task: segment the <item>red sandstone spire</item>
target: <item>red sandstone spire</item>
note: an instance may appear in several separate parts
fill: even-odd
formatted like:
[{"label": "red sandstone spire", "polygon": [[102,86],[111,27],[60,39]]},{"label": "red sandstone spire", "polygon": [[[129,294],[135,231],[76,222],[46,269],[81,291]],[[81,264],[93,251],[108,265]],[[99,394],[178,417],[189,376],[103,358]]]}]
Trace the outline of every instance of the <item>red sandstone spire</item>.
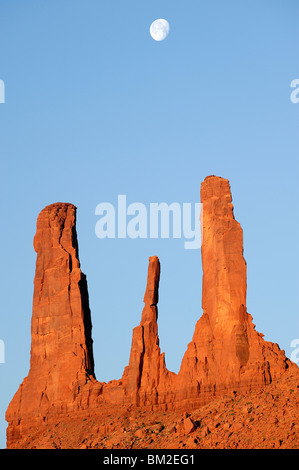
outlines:
[{"label": "red sandstone spire", "polygon": [[201,187],[202,217],[203,229],[202,254],[203,276],[202,302],[203,314],[197,323],[192,341],[189,345],[182,362],[179,378],[189,384],[185,396],[194,397],[196,389],[199,399],[205,401],[212,394],[217,394],[229,389],[248,388],[265,385],[282,374],[292,364],[276,344],[264,341],[261,334],[255,331],[251,316],[246,310],[246,265],[243,255],[243,234],[241,226],[234,218],[232,201],[229,181],[220,177],[210,176],[205,179]]},{"label": "red sandstone spire", "polygon": [[36,268],[34,283],[33,310],[31,331],[32,335],[30,373],[36,369],[39,375],[42,371],[48,373],[55,367],[55,374],[59,374],[60,381],[70,379],[70,374],[76,374],[77,376],[94,375],[94,364],[91,334],[91,322],[86,279],[80,268],[76,230],[76,208],[71,204],[56,203],[46,207],[39,215],[37,222],[37,228],[34,240],[34,248],[37,253]]},{"label": "red sandstone spire", "polygon": [[151,404],[157,402],[157,389],[160,379],[160,374],[165,372],[164,354],[160,353],[157,321],[158,313],[157,309],[159,280],[160,276],[160,263],[157,256],[149,257],[147,284],[144,299],[145,305],[142,314],[140,325],[134,328],[133,333],[131,350],[129,364],[125,369],[123,377],[123,381],[125,389],[125,396],[132,402],[139,404]]},{"label": "red sandstone spire", "polygon": [[[20,420],[31,421],[40,417],[45,417],[62,410],[71,409],[84,401],[80,388],[95,381],[91,333],[91,323],[86,278],[80,269],[76,231],[76,208],[71,204],[57,203],[46,207],[38,216],[36,234],[34,238],[34,247],[37,254],[33,301],[33,309],[31,327],[31,354],[29,374],[24,380],[9,406],[6,416],[9,421]],[[78,399],[79,389],[81,394]]]}]

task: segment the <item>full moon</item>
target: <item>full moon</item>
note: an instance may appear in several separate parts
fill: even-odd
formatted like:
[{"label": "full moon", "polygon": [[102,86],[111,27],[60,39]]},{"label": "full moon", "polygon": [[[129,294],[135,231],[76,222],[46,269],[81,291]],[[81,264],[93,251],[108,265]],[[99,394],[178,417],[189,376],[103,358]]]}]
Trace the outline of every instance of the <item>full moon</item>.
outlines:
[{"label": "full moon", "polygon": [[167,36],[169,32],[169,24],[167,20],[163,19],[157,19],[151,24],[150,29],[150,33],[153,39],[157,41],[161,41],[165,39]]}]

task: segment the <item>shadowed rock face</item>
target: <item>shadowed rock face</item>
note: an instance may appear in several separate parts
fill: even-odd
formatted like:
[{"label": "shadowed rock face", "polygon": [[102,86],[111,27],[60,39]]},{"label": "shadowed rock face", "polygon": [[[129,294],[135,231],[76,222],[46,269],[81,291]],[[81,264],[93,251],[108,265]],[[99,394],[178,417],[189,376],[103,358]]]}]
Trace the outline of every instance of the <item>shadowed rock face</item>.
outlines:
[{"label": "shadowed rock face", "polygon": [[158,315],[157,307],[160,272],[160,263],[156,255],[149,258],[148,274],[141,322],[133,331],[131,351],[128,365],[125,369],[122,378],[106,384],[95,380],[91,330],[91,321],[86,278],[80,269],[76,231],[76,209],[72,204],[58,203],[48,206],[39,214],[34,244],[37,255],[31,332],[32,336],[30,370],[11,402],[6,413],[6,418],[9,424],[7,432],[7,447],[14,446],[33,426],[39,426],[46,420],[57,420],[66,414],[98,409],[109,405],[144,407],[148,409],[191,409],[200,406],[229,391],[246,391],[263,386],[280,377],[288,368],[298,372],[297,365],[288,360],[277,344],[264,341],[262,334],[258,333],[246,308],[246,265],[243,255],[243,231],[234,217],[229,181],[215,176],[205,178],[201,188],[202,216],[202,248],[203,280],[202,301],[203,313],[196,325],[192,341],[188,345],[178,375],[166,369],[164,353],[160,352],[157,321]]}]

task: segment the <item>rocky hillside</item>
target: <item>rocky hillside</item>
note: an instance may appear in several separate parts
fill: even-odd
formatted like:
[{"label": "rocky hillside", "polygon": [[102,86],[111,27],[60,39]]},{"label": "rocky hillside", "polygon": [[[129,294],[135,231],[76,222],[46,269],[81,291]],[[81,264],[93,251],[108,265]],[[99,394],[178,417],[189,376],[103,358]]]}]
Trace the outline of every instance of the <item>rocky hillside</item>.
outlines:
[{"label": "rocky hillside", "polygon": [[299,445],[299,374],[286,374],[282,379],[259,390],[243,394],[233,393],[224,396],[211,403],[191,412],[160,411],[151,412],[131,407],[120,410],[116,407],[108,407],[93,414],[85,413],[68,416],[58,422],[49,422],[32,430],[32,434],[14,444],[16,448],[26,448],[123,449],[216,449],[220,448],[229,449],[297,449]]}]

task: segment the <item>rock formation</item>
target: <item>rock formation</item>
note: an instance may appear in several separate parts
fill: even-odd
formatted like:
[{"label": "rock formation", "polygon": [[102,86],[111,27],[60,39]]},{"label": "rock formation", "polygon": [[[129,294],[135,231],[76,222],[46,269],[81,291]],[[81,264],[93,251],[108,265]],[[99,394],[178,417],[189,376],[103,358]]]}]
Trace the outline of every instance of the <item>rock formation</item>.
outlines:
[{"label": "rock formation", "polygon": [[152,405],[156,405],[160,403],[165,403],[165,395],[170,394],[170,379],[176,375],[166,370],[165,359],[165,355],[160,353],[157,322],[158,314],[157,304],[158,302],[158,293],[160,274],[160,263],[157,255],[149,258],[147,285],[144,300],[145,305],[142,314],[140,325],[134,328],[133,333],[131,350],[129,364],[125,369],[122,379],[125,393],[125,402],[143,406]]},{"label": "rock formation", "polygon": [[34,244],[37,255],[31,332],[32,336],[30,370],[11,402],[6,413],[6,418],[9,424],[7,431],[7,447],[16,446],[31,428],[36,428],[48,420],[54,422],[71,413],[75,415],[87,410],[91,413],[113,406],[127,409],[128,405],[145,409],[194,409],[226,393],[249,391],[266,385],[278,379],[290,368],[295,374],[299,371],[297,365],[288,360],[278,345],[263,340],[263,335],[257,332],[246,307],[246,265],[243,255],[243,234],[240,225],[234,218],[230,187],[228,180],[214,176],[205,178],[201,188],[203,236],[202,247],[203,280],[202,303],[203,313],[196,325],[192,341],[188,345],[178,374],[168,371],[165,364],[165,357],[160,351],[158,334],[157,311],[160,264],[156,256],[150,257],[143,310],[140,325],[134,328],[129,364],[125,369],[122,378],[106,383],[99,382],[95,379],[91,332],[91,322],[86,279],[80,268],[76,230],[76,209],[72,204],[58,203],[48,206],[39,214]]},{"label": "rock formation", "polygon": [[76,217],[76,208],[71,204],[57,203],[46,207],[38,216],[34,247],[37,254],[33,301],[33,309],[31,327],[31,347],[30,370],[10,404],[6,416],[10,423],[7,433],[8,442],[17,438],[23,429],[51,416],[88,406],[91,385],[95,382],[91,330],[91,320],[86,278],[80,269],[77,239],[75,227]]},{"label": "rock formation", "polygon": [[230,186],[228,180],[211,175],[205,179],[201,187],[202,217],[202,255],[203,277],[202,302],[203,314],[197,323],[192,341],[188,346],[180,368],[179,377],[185,386],[180,390],[181,398],[198,404],[210,401],[211,396],[220,394],[230,390],[248,390],[257,386],[262,386],[278,378],[288,367],[293,366],[276,344],[264,341],[262,334],[258,333],[246,308],[246,265],[243,255],[243,234],[241,226],[234,218]]}]

